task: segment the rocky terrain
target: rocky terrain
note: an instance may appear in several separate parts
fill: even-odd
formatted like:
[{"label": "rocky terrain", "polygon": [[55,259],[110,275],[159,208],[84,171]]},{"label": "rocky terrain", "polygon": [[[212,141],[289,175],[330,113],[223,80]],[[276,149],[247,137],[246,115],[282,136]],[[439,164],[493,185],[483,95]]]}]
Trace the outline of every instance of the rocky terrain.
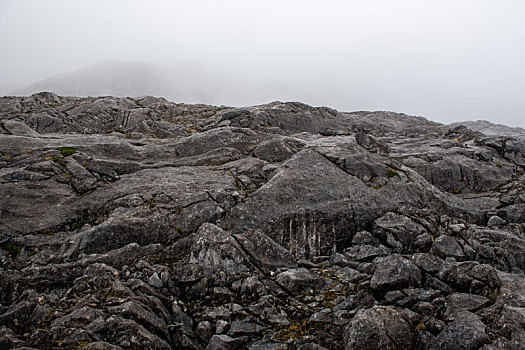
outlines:
[{"label": "rocky terrain", "polygon": [[387,112],[342,113],[328,108],[278,102],[245,108],[176,104],[160,98],[74,98],[39,92],[31,97],[0,97],[0,348],[38,349],[523,349],[525,340],[525,138],[521,134],[501,136],[486,135],[461,125],[447,126],[407,115]]}]

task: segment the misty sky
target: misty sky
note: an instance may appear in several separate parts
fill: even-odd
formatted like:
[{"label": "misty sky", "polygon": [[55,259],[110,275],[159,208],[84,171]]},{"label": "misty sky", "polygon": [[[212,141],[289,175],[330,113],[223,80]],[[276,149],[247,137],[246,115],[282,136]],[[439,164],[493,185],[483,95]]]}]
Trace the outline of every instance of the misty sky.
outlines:
[{"label": "misty sky", "polygon": [[278,100],[297,100],[314,105],[326,105],[343,111],[366,110],[389,110],[422,116],[441,122],[484,119],[513,126],[525,127],[525,0],[456,0],[452,1],[396,0],[363,1],[335,0],[314,1],[304,0],[193,0],[189,1],[121,0],[0,0],[0,88],[2,93],[58,74],[77,70],[104,61],[149,62],[189,74],[180,81],[195,81],[191,89],[216,89],[216,80],[221,78],[223,85],[215,97],[200,102],[236,105],[253,105]]}]

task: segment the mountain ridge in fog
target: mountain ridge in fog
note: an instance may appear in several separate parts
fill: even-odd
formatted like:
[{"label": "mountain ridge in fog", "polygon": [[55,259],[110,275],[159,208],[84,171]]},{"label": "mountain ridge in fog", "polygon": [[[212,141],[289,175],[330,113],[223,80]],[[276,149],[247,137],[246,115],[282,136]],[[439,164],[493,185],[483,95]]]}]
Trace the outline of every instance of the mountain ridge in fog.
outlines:
[{"label": "mountain ridge in fog", "polygon": [[288,71],[283,68],[274,70],[274,75],[270,77],[256,67],[238,65],[233,67],[217,62],[213,64],[194,61],[177,61],[165,63],[106,61],[73,71],[67,72],[14,89],[1,89],[4,95],[26,96],[43,91],[49,91],[59,95],[84,97],[89,96],[152,96],[163,97],[171,101],[189,103],[200,103],[216,105],[247,106],[262,104],[277,100],[284,101],[299,101],[312,105],[325,105],[337,108],[337,100],[342,100],[342,94],[334,84],[327,79],[323,82],[318,82],[324,73],[320,71]]},{"label": "mountain ridge in fog", "polygon": [[[358,101],[353,102],[351,97],[346,97],[344,91],[340,91],[336,83],[330,83],[330,79],[320,79],[323,71],[287,71],[282,67],[274,72],[274,76],[270,78],[256,69],[238,66],[233,69],[217,63],[213,65],[190,61],[166,63],[105,61],[80,69],[63,73],[17,88],[2,87],[0,91],[2,95],[26,96],[48,90],[59,95],[84,97],[91,96],[115,96],[119,97],[134,96],[150,96],[163,97],[170,101],[188,103],[201,103],[213,105],[250,106],[268,103],[270,101],[299,101],[311,105],[323,105],[342,111],[371,110],[386,110],[395,111],[399,108],[369,108],[372,106],[361,106]],[[508,126],[485,120],[452,122],[451,125],[465,125],[473,130],[489,135],[525,135],[525,129],[515,126]],[[425,118],[447,124],[448,122],[423,114]],[[419,115],[413,111],[399,110],[412,115]]]},{"label": "mountain ridge in fog", "polygon": [[165,63],[137,62],[106,61],[73,71],[63,73],[26,85],[8,93],[8,95],[22,96],[29,95],[43,91],[49,91],[59,95],[84,97],[89,96],[152,96],[163,97],[171,101],[177,101],[189,103],[224,104],[237,106],[264,103],[270,100],[276,100],[271,96],[277,96],[281,99],[288,99],[291,95],[284,86],[279,86],[266,82],[262,83],[257,79],[249,78],[247,72],[233,72],[220,65],[213,66],[190,62]]},{"label": "mountain ridge in fog", "polygon": [[51,91],[60,95],[79,96],[100,96],[104,95],[119,96],[162,95],[166,93],[163,89],[163,84],[159,84],[162,80],[162,72],[156,64],[148,62],[128,62],[109,61],[99,63],[77,70],[59,74],[46,79],[35,82],[18,89],[12,92],[13,95],[30,95],[42,91]]}]

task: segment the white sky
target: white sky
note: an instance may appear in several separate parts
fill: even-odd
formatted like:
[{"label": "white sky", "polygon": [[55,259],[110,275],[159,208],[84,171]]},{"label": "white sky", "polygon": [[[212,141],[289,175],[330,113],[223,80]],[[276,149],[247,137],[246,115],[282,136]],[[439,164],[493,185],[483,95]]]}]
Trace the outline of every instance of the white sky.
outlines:
[{"label": "white sky", "polygon": [[327,105],[340,110],[390,110],[423,116],[442,122],[483,119],[514,126],[525,126],[525,0],[442,0],[438,1],[380,0],[357,1],[343,0],[216,0],[167,1],[155,0],[0,0],[0,86],[22,86],[60,73],[82,68],[102,61],[115,60],[127,62],[191,63],[227,71],[233,85],[237,80],[250,81],[252,86],[285,86],[287,96],[273,96],[271,91],[253,88],[250,93],[224,99],[241,105],[293,99],[316,105]]}]

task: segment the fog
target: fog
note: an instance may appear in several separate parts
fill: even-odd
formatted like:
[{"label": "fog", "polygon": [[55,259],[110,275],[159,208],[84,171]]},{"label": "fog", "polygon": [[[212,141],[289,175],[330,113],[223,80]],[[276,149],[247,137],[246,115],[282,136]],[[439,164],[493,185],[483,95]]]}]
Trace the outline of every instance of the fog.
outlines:
[{"label": "fog", "polygon": [[342,111],[369,110],[388,110],[423,116],[442,123],[482,119],[511,126],[525,126],[525,2],[521,0],[390,1],[294,0],[196,0],[186,1],[90,0],[0,0],[0,94],[26,94],[39,89],[49,90],[68,95],[157,95],[178,102],[195,102],[240,106],[266,103],[272,101],[300,101],[314,105],[326,105]]}]

